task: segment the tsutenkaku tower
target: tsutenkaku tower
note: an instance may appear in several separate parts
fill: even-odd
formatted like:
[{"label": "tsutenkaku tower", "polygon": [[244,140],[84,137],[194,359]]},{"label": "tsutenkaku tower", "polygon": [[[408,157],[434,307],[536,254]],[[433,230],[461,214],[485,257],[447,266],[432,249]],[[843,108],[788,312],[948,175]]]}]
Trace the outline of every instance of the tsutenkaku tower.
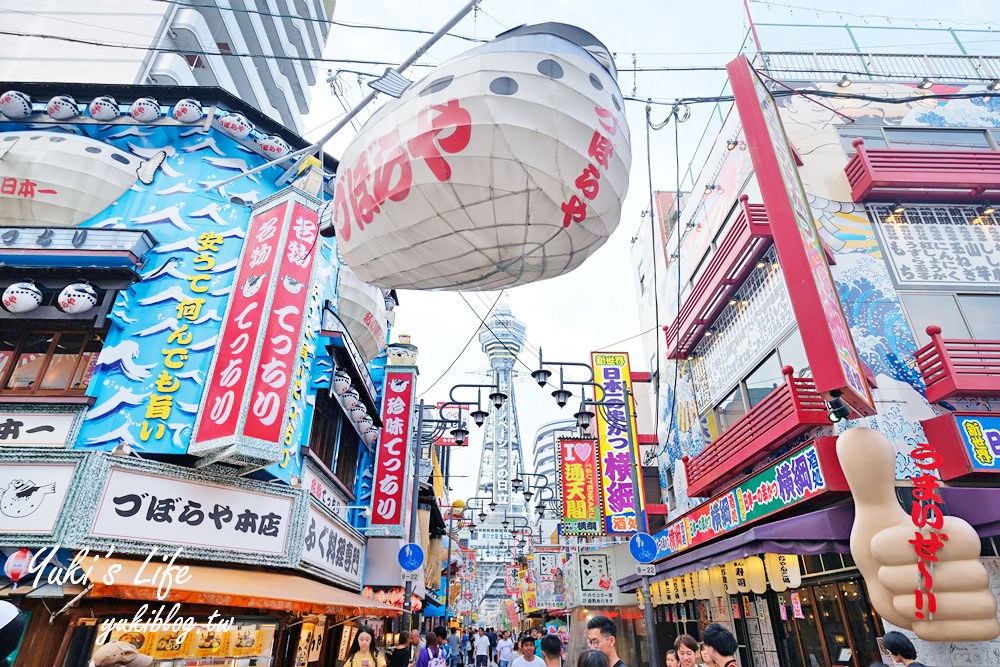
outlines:
[{"label": "tsutenkaku tower", "polygon": [[477,495],[493,498],[498,506],[494,515],[501,521],[505,508],[508,516],[525,516],[526,507],[521,493],[511,493],[510,480],[515,477],[523,478],[524,466],[513,379],[516,360],[523,346],[525,338],[525,325],[514,316],[506,303],[500,303],[480,330],[479,337],[482,349],[487,356],[500,391],[506,393],[508,397],[501,409],[492,409],[484,425],[483,457],[480,465],[477,487]]}]

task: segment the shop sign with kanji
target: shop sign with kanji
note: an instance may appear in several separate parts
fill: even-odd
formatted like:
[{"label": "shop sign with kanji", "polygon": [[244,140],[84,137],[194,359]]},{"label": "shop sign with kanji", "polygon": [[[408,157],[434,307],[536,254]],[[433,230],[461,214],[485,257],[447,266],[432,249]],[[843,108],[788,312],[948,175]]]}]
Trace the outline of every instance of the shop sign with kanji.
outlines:
[{"label": "shop sign with kanji", "polygon": [[372,486],[372,506],[369,535],[402,536],[405,494],[405,482],[410,439],[410,425],[416,376],[412,370],[386,370],[382,411],[383,427],[380,432],[377,450],[377,457]]},{"label": "shop sign with kanji", "polygon": [[314,504],[310,504],[308,520],[302,553],[302,561],[320,572],[322,576],[357,590],[361,589],[362,571],[362,560],[365,551],[363,540],[354,532],[318,508]]},{"label": "shop sign with kanji", "polygon": [[0,412],[0,448],[9,447],[61,447],[65,445],[79,414],[73,412],[55,413],[51,412]]},{"label": "shop sign with kanji", "polygon": [[597,441],[593,439],[577,439],[559,438],[559,495],[561,507],[562,533],[567,534],[580,534],[599,535],[604,533],[604,523],[602,511],[597,459]]},{"label": "shop sign with kanji", "polygon": [[153,543],[164,543],[185,548],[213,549],[267,556],[284,556],[287,550],[294,499],[287,495],[272,495],[231,486],[185,480],[152,473],[113,468],[104,486],[90,533],[94,537]]}]

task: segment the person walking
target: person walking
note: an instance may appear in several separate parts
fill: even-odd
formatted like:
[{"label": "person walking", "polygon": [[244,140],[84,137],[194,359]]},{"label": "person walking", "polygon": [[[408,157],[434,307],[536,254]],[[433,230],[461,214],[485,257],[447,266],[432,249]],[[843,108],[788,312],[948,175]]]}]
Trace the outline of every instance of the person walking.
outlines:
[{"label": "person walking", "polygon": [[541,641],[542,656],[546,667],[562,667],[562,643],[556,634],[547,634]]},{"label": "person walking", "polygon": [[449,635],[448,633],[447,642],[450,650],[449,663],[449,667],[458,667],[462,660],[461,640],[458,635],[457,628],[451,627]]},{"label": "person walking", "polygon": [[409,632],[411,651],[410,667],[416,667],[417,661],[421,652],[425,646],[425,642],[421,636],[420,631],[416,629],[413,629]]},{"label": "person walking", "polygon": [[514,643],[510,638],[510,633],[506,631],[501,633],[501,637],[498,641],[496,651],[497,662],[500,667],[508,667],[510,663],[512,653],[514,652]]},{"label": "person walking", "polygon": [[432,631],[425,634],[425,638],[426,646],[421,650],[418,658],[416,667],[447,667],[446,657],[442,648],[439,644],[438,634]]},{"label": "person walking", "polygon": [[475,663],[476,667],[488,667],[489,663],[490,649],[490,645],[489,638],[486,636],[484,628],[480,627],[477,634],[474,639],[475,655]]},{"label": "person walking", "polygon": [[677,651],[674,649],[670,649],[666,652],[665,659],[665,663],[666,667],[680,667],[680,664]]},{"label": "person walking", "polygon": [[411,660],[412,647],[409,633],[399,633],[397,643],[388,659],[388,667],[409,667]]},{"label": "person walking", "polygon": [[344,667],[387,667],[387,661],[383,653],[378,650],[374,633],[368,626],[362,626],[357,633]]},{"label": "person walking", "polygon": [[702,658],[709,667],[738,667],[734,656],[738,648],[738,643],[735,637],[728,629],[717,623],[710,623],[703,632],[702,651]]},{"label": "person walking", "polygon": [[604,652],[596,649],[590,649],[581,653],[578,659],[576,667],[610,667],[608,658]]},{"label": "person walking", "polygon": [[521,639],[520,646],[520,655],[515,658],[511,663],[510,667],[542,667],[543,661],[535,655],[535,640],[530,636],[526,636]]},{"label": "person walking", "polygon": [[895,662],[901,663],[906,667],[926,667],[923,663],[916,661],[917,655],[914,646],[907,636],[897,631],[889,631],[884,636],[882,642],[885,648],[891,655]]},{"label": "person walking", "polygon": [[606,616],[598,615],[590,619],[587,624],[587,635],[589,647],[604,653],[611,667],[627,667],[626,663],[619,658],[616,645],[617,637],[617,625]]},{"label": "person walking", "polygon": [[[674,646],[675,650],[675,655],[680,667],[699,667],[699,655],[700,647],[697,641],[689,634],[681,634],[675,640]],[[668,667],[669,667],[669,654],[668,652]]]}]

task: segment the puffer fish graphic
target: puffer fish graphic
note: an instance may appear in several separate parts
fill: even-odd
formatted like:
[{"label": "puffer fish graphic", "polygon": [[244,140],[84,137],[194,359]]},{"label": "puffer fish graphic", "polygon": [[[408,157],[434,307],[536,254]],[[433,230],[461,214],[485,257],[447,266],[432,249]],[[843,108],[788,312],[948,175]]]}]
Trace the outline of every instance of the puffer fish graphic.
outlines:
[{"label": "puffer fish graphic", "polygon": [[20,518],[32,514],[40,505],[46,495],[55,493],[55,482],[42,486],[38,485],[29,480],[14,479],[0,495],[0,512],[9,517]]},{"label": "puffer fish graphic", "polygon": [[245,298],[252,298],[264,284],[264,279],[267,274],[258,274],[249,276],[241,287],[241,292]]}]

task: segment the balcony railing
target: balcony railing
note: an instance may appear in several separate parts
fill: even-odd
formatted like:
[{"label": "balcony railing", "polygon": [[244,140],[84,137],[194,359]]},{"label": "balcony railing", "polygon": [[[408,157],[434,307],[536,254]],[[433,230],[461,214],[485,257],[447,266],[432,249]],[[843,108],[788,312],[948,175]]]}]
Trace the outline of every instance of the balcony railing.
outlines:
[{"label": "balcony railing", "polygon": [[915,357],[926,386],[926,396],[929,402],[937,402],[956,395],[986,395],[1000,392],[1000,340],[943,339],[941,327],[931,325],[926,330],[932,341],[916,352]]},{"label": "balcony railing", "polygon": [[866,149],[862,139],[855,139],[852,143],[857,151],[845,168],[855,203],[873,199],[900,199],[912,201],[967,201],[971,199],[986,200],[1000,196],[1000,151],[878,149]]},{"label": "balcony railing", "polygon": [[742,476],[746,468],[758,462],[779,445],[815,426],[829,423],[828,410],[825,400],[816,390],[812,379],[794,377],[792,367],[786,366],[783,370],[785,381],[697,455],[685,461],[689,497],[706,496]]},{"label": "balcony railing", "polygon": [[737,216],[683,305],[674,321],[666,327],[667,353],[669,358],[684,358],[692,351],[708,327],[770,246],[771,242],[771,232],[766,210],[762,204],[749,204],[747,195],[742,195]]}]

